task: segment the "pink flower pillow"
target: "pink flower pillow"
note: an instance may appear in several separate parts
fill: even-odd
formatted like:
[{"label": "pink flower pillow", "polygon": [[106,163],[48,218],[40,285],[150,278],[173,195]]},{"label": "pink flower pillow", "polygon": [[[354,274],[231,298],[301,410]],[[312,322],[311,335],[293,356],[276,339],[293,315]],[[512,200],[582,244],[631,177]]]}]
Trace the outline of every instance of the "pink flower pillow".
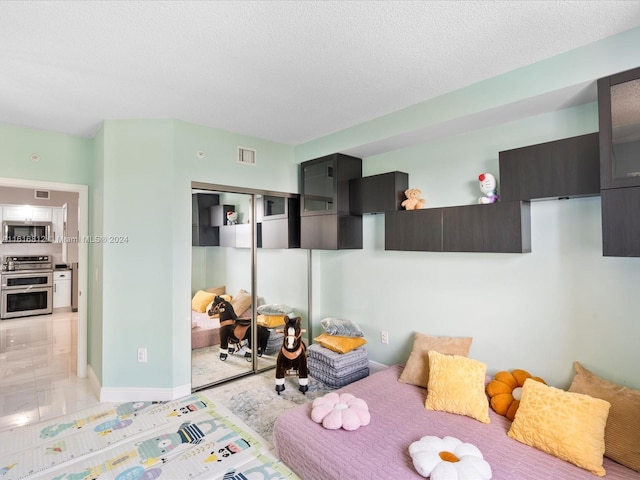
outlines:
[{"label": "pink flower pillow", "polygon": [[358,429],[359,427],[368,425],[370,421],[370,414],[366,402],[348,393],[339,394],[334,392],[331,392],[321,397],[317,398],[313,401],[312,408],[311,417],[314,422],[320,423],[327,429],[338,429],[342,428],[350,431]]}]

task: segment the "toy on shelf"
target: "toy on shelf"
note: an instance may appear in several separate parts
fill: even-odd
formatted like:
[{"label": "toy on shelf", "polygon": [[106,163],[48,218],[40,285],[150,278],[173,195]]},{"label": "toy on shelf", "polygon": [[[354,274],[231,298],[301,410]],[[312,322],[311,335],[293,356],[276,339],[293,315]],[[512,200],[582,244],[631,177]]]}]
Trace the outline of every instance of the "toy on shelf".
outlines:
[{"label": "toy on shelf", "polygon": [[238,223],[238,213],[234,211],[228,211],[226,215],[227,219],[227,225],[234,225]]},{"label": "toy on shelf", "polygon": [[497,182],[495,178],[492,174],[488,173],[481,173],[478,178],[479,183],[479,187],[481,191],[484,195],[478,199],[478,203],[483,204],[488,204],[495,203],[499,200],[499,196],[497,193]]},{"label": "toy on shelf", "polygon": [[420,197],[421,193],[421,190],[413,188],[405,190],[405,194],[406,198],[400,205],[406,209],[404,210],[411,210],[420,209],[424,208],[425,200]]}]

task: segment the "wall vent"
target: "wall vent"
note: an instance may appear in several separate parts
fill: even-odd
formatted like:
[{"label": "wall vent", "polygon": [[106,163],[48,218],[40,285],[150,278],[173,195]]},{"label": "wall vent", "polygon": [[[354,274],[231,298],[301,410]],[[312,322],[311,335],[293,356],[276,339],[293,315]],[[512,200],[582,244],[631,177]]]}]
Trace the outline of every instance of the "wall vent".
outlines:
[{"label": "wall vent", "polygon": [[37,190],[37,188],[34,192],[34,198],[37,199],[46,200],[50,200],[50,191],[46,190]]},{"label": "wall vent", "polygon": [[256,150],[238,146],[238,153],[237,162],[243,164],[256,166]]}]

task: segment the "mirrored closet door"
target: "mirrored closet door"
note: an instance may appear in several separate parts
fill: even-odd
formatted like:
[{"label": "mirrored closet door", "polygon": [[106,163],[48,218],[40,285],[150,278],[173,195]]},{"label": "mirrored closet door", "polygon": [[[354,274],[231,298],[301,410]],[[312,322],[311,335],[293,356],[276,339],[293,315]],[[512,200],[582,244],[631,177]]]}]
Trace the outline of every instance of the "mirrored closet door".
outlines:
[{"label": "mirrored closet door", "polygon": [[[192,183],[192,336],[192,389],[197,390],[228,380],[275,367],[278,351],[282,344],[283,309],[291,311],[302,318],[306,330],[308,293],[307,282],[307,251],[296,247],[296,226],[289,230],[288,214],[299,216],[295,210],[297,199],[288,200],[287,194],[276,194],[232,187]],[[240,321],[230,322],[230,309]],[[292,241],[282,239],[291,231]]]}]

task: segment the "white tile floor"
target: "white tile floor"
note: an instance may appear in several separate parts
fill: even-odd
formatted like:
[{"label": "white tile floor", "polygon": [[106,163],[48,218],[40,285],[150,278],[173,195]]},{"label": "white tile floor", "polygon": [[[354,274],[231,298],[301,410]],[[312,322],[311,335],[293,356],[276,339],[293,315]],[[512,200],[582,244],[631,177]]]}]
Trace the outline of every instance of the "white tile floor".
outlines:
[{"label": "white tile floor", "polygon": [[0,431],[23,425],[34,423],[54,417],[70,413],[100,403],[96,393],[92,392],[88,378],[81,379],[76,376],[77,324],[77,313],[65,312],[46,315],[14,319],[0,320]]}]

